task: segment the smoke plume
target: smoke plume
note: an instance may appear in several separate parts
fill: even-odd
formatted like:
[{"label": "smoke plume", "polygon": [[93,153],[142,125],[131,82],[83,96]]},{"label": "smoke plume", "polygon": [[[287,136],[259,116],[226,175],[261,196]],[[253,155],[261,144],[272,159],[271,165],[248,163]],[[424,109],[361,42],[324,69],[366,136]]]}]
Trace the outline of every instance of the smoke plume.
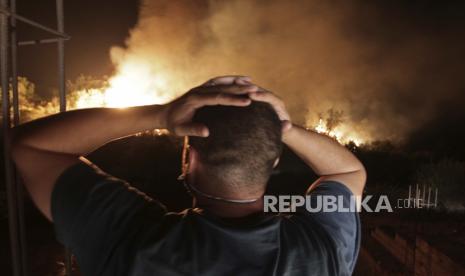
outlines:
[{"label": "smoke plume", "polygon": [[158,93],[166,93],[170,97],[181,93],[213,76],[229,74],[244,74],[252,76],[255,82],[273,91],[285,100],[294,120],[299,124],[315,125],[328,110],[339,111],[338,127],[347,132],[352,131],[364,139],[402,139],[446,109],[448,101],[463,100],[465,84],[463,73],[465,68],[463,61],[465,49],[463,21],[464,5],[450,3],[437,7],[432,3],[417,2],[400,4],[370,1],[305,1],[251,0],[214,1],[146,0],[141,3],[140,16],[137,26],[132,30],[124,48],[114,47],[110,53],[118,71],[124,71],[128,64],[134,64],[148,76],[163,77],[165,89],[157,89]]},{"label": "smoke plume", "polygon": [[[68,107],[73,108],[96,106],[124,106],[167,101],[214,76],[232,74],[243,74],[252,76],[255,82],[279,95],[286,103],[295,122],[349,141],[392,140],[415,140],[420,133],[437,133],[429,129],[457,128],[461,126],[447,124],[450,114],[457,118],[465,117],[463,105],[465,101],[465,62],[465,3],[425,1],[322,1],[238,0],[223,1],[207,0],[142,0],[137,25],[132,29],[124,47],[113,47],[109,53],[116,69],[114,76],[101,80],[83,77],[69,83]],[[34,98],[34,85],[23,79],[19,94],[24,95],[26,109],[22,112],[25,117],[35,118],[56,111],[57,100],[47,101]],[[433,141],[438,134],[424,141]]]}]

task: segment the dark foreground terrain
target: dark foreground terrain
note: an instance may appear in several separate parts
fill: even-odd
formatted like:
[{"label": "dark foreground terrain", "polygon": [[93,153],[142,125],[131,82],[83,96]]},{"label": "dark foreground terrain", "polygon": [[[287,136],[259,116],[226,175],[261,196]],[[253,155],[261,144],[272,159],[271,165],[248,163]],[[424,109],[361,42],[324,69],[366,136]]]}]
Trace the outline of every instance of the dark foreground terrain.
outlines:
[{"label": "dark foreground terrain", "polygon": [[[394,212],[369,213],[365,212],[361,213],[362,227],[362,245],[355,275],[465,275],[465,215],[460,211],[463,206],[465,192],[462,174],[465,169],[463,160],[449,159],[426,152],[407,153],[398,150],[388,143],[378,143],[360,149],[352,145],[348,145],[366,165],[369,176],[366,193],[376,195],[387,194],[391,200],[408,197],[408,186],[420,183],[439,189],[439,198],[437,206],[428,210],[424,209],[394,209]],[[190,198],[181,183],[176,180],[180,170],[180,140],[164,136],[143,135],[113,142],[91,155],[91,159],[108,172],[126,180],[148,194],[159,199],[172,211],[179,211],[190,206]],[[64,248],[54,239],[53,227],[35,208],[26,197],[25,210],[26,234],[30,275],[63,275]],[[281,162],[271,180],[268,194],[302,194],[315,177],[297,157],[285,150]],[[4,183],[2,182],[0,194],[1,219],[0,224],[0,275],[11,275]],[[78,268],[74,263],[75,275],[79,275]],[[450,175],[446,182],[442,174]]]}]

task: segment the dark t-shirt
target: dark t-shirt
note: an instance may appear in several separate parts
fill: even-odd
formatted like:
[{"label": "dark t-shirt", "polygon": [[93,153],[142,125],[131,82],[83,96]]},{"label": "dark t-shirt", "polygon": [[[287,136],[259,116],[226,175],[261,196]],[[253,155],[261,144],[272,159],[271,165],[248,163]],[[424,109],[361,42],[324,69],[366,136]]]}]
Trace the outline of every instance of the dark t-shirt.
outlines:
[{"label": "dark t-shirt", "polygon": [[[101,275],[136,275],[140,276],[151,275],[348,275],[352,273],[360,245],[360,227],[358,214],[354,212],[309,213],[304,209],[290,215],[263,213],[238,220],[219,218],[201,209],[188,209],[179,213],[167,212],[163,205],[140,192],[123,181],[104,173],[93,165],[80,162],[65,171],[57,181],[52,197],[52,214],[58,240],[72,250],[84,276]],[[335,182],[323,182],[311,192],[312,198],[318,195],[334,195],[343,197],[345,207],[349,204],[350,191],[342,184]]]}]

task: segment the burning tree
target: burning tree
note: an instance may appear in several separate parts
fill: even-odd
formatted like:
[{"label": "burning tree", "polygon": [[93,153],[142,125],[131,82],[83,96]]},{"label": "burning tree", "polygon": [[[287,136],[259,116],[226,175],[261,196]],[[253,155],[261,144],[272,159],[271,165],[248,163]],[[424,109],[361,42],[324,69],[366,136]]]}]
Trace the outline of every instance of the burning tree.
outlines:
[{"label": "burning tree", "polygon": [[322,112],[318,113],[318,124],[312,128],[319,133],[325,134],[335,139],[342,144],[348,144],[350,143],[356,146],[363,144],[363,139],[350,127],[345,123],[344,112],[341,110],[337,110],[333,108],[329,108],[326,112]]},{"label": "burning tree", "polygon": [[[27,78],[23,77],[18,77],[18,91],[19,109],[21,122],[27,121],[55,113],[59,110],[58,106],[58,98],[47,99],[38,95],[36,91],[34,83],[30,82]],[[10,102],[12,102],[13,97],[12,88],[10,85]],[[10,114],[13,116],[13,108],[14,107],[10,106],[11,110]],[[2,104],[2,99],[0,99],[0,104]]]}]

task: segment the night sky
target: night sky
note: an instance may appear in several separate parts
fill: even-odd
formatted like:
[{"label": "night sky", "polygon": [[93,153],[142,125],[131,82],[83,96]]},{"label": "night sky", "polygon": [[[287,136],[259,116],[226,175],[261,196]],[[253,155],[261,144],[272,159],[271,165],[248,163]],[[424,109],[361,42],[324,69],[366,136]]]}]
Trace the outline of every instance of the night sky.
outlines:
[{"label": "night sky", "polygon": [[[272,87],[286,100],[295,120],[300,123],[306,116],[302,110],[334,105],[347,110],[352,126],[361,126],[377,139],[402,138],[403,143],[416,150],[437,150],[461,158],[465,155],[463,143],[465,119],[465,1],[328,1],[323,4],[316,1],[308,1],[300,7],[285,1],[163,1],[147,0],[141,9],[139,1],[81,0],[66,0],[65,5],[65,30],[72,38],[66,45],[67,78],[73,80],[80,74],[98,77],[112,74],[117,68],[110,58],[109,51],[112,46],[129,47],[131,53],[143,53],[154,57],[152,50],[172,60],[163,65],[181,64],[178,70],[184,74],[197,73],[197,65],[204,60],[212,64],[228,54],[224,64],[212,66],[203,75],[236,72],[257,75],[260,82]],[[25,46],[20,49],[20,74],[27,77],[36,84],[38,93],[48,94],[56,83],[56,59],[53,44],[38,46]],[[19,1],[18,13],[30,17],[51,27],[55,26],[55,1]],[[44,34],[20,25],[20,39],[42,38]],[[134,28],[138,31],[131,37],[130,30]],[[308,83],[296,85],[302,78]],[[210,54],[218,55],[210,60]]]},{"label": "night sky", "polygon": [[[124,0],[68,0],[64,2],[65,12],[65,32],[72,36],[71,40],[66,43],[66,71],[68,79],[74,79],[80,74],[99,76],[111,74],[114,69],[109,57],[109,48],[114,45],[124,45],[124,41],[132,27],[136,24],[138,12],[138,1]],[[36,46],[24,46],[20,48],[20,75],[26,76],[38,85],[39,90],[46,91],[56,86],[56,47],[52,44]],[[56,27],[55,0],[27,1],[18,0],[18,14],[26,16],[47,26]],[[20,39],[25,40],[43,38],[49,35],[33,29],[21,23],[18,30]]]}]

